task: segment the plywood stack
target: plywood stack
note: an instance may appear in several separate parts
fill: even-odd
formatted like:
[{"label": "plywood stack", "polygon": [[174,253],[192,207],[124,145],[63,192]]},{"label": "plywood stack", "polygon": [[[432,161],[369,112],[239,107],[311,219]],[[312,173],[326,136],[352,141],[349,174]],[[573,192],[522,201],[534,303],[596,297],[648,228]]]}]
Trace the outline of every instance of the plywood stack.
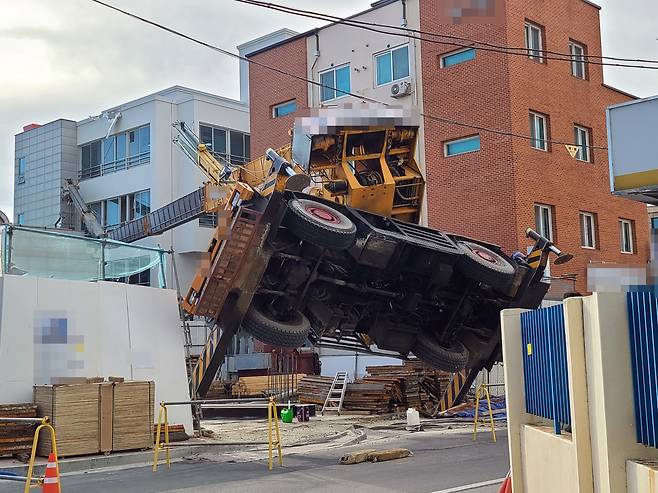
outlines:
[{"label": "plywood stack", "polygon": [[[57,435],[57,446],[59,455],[64,457],[105,452],[149,448],[153,443],[152,427],[154,422],[155,392],[154,382],[136,381],[124,381],[120,378],[113,378],[111,382],[59,385],[34,386],[34,397],[39,416],[49,416]],[[51,450],[50,435],[44,433],[39,441],[38,454],[46,457]]]},{"label": "plywood stack", "polygon": [[260,376],[253,376],[239,377],[237,382],[231,386],[231,393],[233,397],[261,397],[268,394],[270,383],[284,388],[286,379],[291,387],[296,381],[298,386],[300,381],[306,374],[296,374],[294,375],[282,375]]},{"label": "plywood stack", "polygon": [[315,404],[321,406],[324,404],[327,395],[333,382],[333,378],[313,375],[308,375],[299,380],[298,386],[298,395],[300,403]]},{"label": "plywood stack", "polygon": [[112,436],[112,450],[115,451],[148,448],[153,444],[152,427],[154,422],[155,388],[154,382],[140,381],[128,381],[114,384]]},{"label": "plywood stack", "polygon": [[[35,429],[36,425],[21,423],[0,423],[0,456],[29,453],[31,449]],[[6,404],[0,405],[0,417],[7,418],[33,418],[37,416],[37,405],[30,403],[22,404]]]},{"label": "plywood stack", "polygon": [[[100,416],[100,384],[72,384],[74,385],[34,386],[34,399],[38,409],[39,416],[49,416],[52,424],[56,431],[58,452],[60,456],[69,456],[95,453],[99,452],[100,436],[99,420]],[[39,439],[38,454],[46,457],[51,450],[51,439],[48,433],[44,433]]]},{"label": "plywood stack", "polygon": [[385,414],[394,411],[395,406],[394,397],[397,393],[394,388],[395,382],[370,382],[362,380],[358,380],[354,383],[348,384],[343,406],[346,411],[356,411],[368,414]]}]

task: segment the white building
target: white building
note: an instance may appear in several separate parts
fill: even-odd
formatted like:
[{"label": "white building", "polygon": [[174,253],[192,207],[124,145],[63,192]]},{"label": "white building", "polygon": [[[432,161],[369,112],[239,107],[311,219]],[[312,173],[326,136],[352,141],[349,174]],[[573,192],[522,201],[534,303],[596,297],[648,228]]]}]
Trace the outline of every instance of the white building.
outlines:
[{"label": "white building", "polygon": [[[15,222],[30,226],[59,227],[81,230],[80,220],[74,210],[61,199],[61,187],[67,177],[79,180],[81,196],[92,207],[103,226],[111,227],[141,216],[195,190],[207,179],[172,141],[177,134],[171,123],[184,120],[217,153],[236,162],[249,161],[249,111],[246,103],[178,86],[173,87],[102,111],[99,116],[91,117],[76,123],[68,120],[59,120],[40,127],[32,125],[16,137]],[[145,239],[139,243],[173,250],[181,289],[186,290],[210,241],[214,224],[214,217],[203,217],[158,236]],[[173,287],[173,265],[167,265],[168,284]],[[129,280],[134,283],[149,282],[148,274]]]}]

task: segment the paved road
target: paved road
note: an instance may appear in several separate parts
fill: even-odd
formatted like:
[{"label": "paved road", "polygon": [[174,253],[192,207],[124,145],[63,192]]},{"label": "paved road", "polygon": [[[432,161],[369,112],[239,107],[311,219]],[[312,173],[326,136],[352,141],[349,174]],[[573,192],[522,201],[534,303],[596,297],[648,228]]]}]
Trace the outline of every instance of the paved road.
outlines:
[{"label": "paved road", "polygon": [[[96,493],[115,492],[138,493],[173,492],[187,493],[236,492],[327,492],[340,491],[346,493],[366,492],[370,493],[467,491],[471,493],[498,492],[498,486],[494,485],[464,489],[458,487],[503,478],[508,470],[508,456],[507,441],[504,433],[500,433],[498,443],[492,443],[490,436],[480,435],[477,442],[473,442],[470,434],[437,435],[431,432],[420,432],[387,442],[384,448],[403,447],[412,449],[414,457],[383,463],[368,463],[346,466],[338,464],[338,458],[347,451],[363,449],[363,445],[337,449],[329,449],[303,454],[290,454],[284,457],[284,467],[268,472],[266,462],[229,462],[222,458],[220,462],[205,460],[189,460],[172,464],[171,469],[160,468],[156,474],[144,467],[95,472],[84,474],[67,475],[62,478],[62,493]],[[0,493],[22,491],[18,484],[0,483]]]}]

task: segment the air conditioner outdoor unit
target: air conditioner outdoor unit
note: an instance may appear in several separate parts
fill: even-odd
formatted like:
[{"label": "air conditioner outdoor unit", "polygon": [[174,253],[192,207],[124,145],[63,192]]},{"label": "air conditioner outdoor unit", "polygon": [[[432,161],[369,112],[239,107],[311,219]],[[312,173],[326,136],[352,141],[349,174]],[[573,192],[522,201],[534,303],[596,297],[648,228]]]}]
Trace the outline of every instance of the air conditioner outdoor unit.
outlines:
[{"label": "air conditioner outdoor unit", "polygon": [[403,81],[403,82],[394,83],[391,87],[390,92],[391,90],[391,97],[397,98],[405,96],[411,94],[412,86],[410,82]]}]

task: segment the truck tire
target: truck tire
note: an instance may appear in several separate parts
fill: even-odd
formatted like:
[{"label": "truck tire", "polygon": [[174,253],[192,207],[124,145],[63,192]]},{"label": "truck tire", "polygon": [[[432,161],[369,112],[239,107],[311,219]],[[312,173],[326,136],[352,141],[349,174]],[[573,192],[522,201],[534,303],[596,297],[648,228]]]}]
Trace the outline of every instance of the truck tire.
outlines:
[{"label": "truck tire", "polygon": [[350,248],[354,244],[356,236],[356,226],[348,217],[331,207],[319,202],[305,199],[293,199],[288,202],[289,213],[286,224],[294,234],[303,240],[324,248],[338,249],[342,250]]},{"label": "truck tire", "polygon": [[469,359],[469,352],[465,346],[458,340],[451,342],[451,346],[447,348],[441,345],[432,335],[421,332],[418,336],[412,350],[413,354],[421,360],[435,368],[445,371],[452,372],[460,371],[466,367]]},{"label": "truck tire", "polygon": [[515,277],[516,269],[514,265],[501,255],[482,245],[473,242],[465,241],[458,241],[457,244],[464,254],[457,265],[457,269],[468,279],[485,283],[499,292],[504,293],[508,292]]},{"label": "truck tire", "polygon": [[242,327],[257,339],[263,342],[274,346],[298,348],[302,346],[307,340],[310,329],[310,322],[304,314],[298,311],[293,312],[289,320],[284,321],[275,319],[265,307],[253,301],[242,322]]}]

